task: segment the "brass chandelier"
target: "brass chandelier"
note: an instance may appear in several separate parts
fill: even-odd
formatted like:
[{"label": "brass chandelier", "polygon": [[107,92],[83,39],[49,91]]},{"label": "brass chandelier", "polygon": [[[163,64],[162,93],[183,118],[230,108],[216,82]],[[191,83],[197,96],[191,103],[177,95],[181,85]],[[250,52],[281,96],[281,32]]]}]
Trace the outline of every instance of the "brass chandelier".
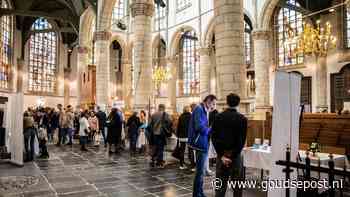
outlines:
[{"label": "brass chandelier", "polygon": [[301,55],[305,55],[309,56],[313,55],[317,57],[323,57],[327,56],[329,50],[336,48],[337,38],[332,35],[332,25],[327,21],[324,26],[321,26],[319,19],[316,24],[316,28],[313,27],[313,25],[306,23],[303,24],[303,30],[298,36],[295,32],[295,29],[291,28],[291,26],[287,25],[286,31],[287,38],[285,43],[285,47],[287,47],[288,51],[291,51],[291,55],[295,57]]}]

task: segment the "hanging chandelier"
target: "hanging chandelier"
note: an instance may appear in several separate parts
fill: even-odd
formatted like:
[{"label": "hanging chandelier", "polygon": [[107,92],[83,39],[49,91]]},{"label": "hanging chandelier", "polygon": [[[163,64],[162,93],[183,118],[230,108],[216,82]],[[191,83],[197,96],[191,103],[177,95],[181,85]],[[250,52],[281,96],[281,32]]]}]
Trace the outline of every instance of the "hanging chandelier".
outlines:
[{"label": "hanging chandelier", "polygon": [[152,80],[154,81],[156,88],[159,91],[161,84],[166,82],[170,80],[171,78],[170,70],[164,66],[156,66],[153,70]]},{"label": "hanging chandelier", "polygon": [[313,25],[306,23],[303,24],[303,31],[299,35],[295,34],[296,30],[289,25],[287,25],[286,31],[287,38],[285,44],[286,49],[291,52],[290,56],[296,57],[302,55],[310,56],[313,55],[317,57],[323,57],[327,56],[329,50],[336,48],[336,44],[337,40],[335,36],[332,35],[332,25],[328,22],[322,27],[319,20],[317,22],[316,28],[313,27]]}]

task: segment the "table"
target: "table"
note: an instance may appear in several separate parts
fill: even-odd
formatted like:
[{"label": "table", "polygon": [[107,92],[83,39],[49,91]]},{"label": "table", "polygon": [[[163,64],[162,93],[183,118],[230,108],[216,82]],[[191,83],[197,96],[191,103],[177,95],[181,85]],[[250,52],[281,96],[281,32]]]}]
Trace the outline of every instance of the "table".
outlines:
[{"label": "table", "polygon": [[[270,170],[270,166],[272,166],[271,147],[270,147],[266,150],[262,149],[258,149],[251,147],[245,147],[242,152],[244,160],[243,165],[246,169],[247,167],[252,168],[261,169],[261,175],[263,178],[263,170],[267,170],[268,171]],[[329,153],[316,153],[317,157],[312,156],[311,152],[309,156],[312,164],[317,165],[318,163],[318,157],[320,158],[321,165],[327,167],[328,167],[329,155]],[[348,167],[348,162],[346,156],[344,155],[333,154],[333,158],[335,163],[335,167],[343,168],[343,167],[345,163]],[[305,162],[306,155],[306,151],[300,150],[299,153],[302,162]]]}]

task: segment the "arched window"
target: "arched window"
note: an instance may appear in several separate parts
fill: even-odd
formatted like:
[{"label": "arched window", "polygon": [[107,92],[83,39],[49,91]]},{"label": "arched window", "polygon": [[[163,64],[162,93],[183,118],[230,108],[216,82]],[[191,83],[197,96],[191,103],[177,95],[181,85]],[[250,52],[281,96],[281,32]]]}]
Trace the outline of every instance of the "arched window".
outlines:
[{"label": "arched window", "polygon": [[122,63],[122,59],[123,53],[122,48],[120,44],[117,40],[114,40],[111,45],[111,54],[110,61],[111,67],[112,67],[114,72],[112,72],[111,80],[115,83],[115,87],[114,92],[115,90],[115,97],[116,95],[118,99],[122,98],[123,94],[122,86],[123,82],[123,76]]},{"label": "arched window", "polygon": [[38,18],[33,24],[31,30],[31,34],[29,41],[29,91],[35,92],[48,93],[55,93],[57,86],[57,48],[57,35],[52,26],[47,20],[43,18]]},{"label": "arched window", "polygon": [[288,66],[300,64],[304,63],[304,56],[299,54],[294,56],[293,51],[297,46],[296,44],[292,44],[287,47],[285,43],[287,39],[287,30],[292,27],[295,31],[295,34],[298,35],[302,32],[303,28],[303,17],[301,13],[292,8],[295,7],[300,7],[299,3],[295,0],[286,0],[287,6],[280,8],[275,15],[274,20],[275,33],[276,45],[276,55],[278,66],[282,67],[283,66]]},{"label": "arched window", "polygon": [[195,95],[199,94],[199,58],[197,49],[198,39],[194,31],[188,31],[183,33],[180,40],[179,49],[179,64],[180,62],[179,71],[179,79],[180,95],[190,96],[191,95]]},{"label": "arched window", "polygon": [[248,68],[251,64],[252,56],[252,34],[251,36],[252,29],[252,25],[250,21],[245,16],[244,25],[245,29],[244,36],[244,46],[245,58],[245,62]]},{"label": "arched window", "polygon": [[156,31],[161,30],[165,28],[166,28],[166,10],[167,8],[165,7],[157,6],[157,4],[155,4],[155,9],[154,26],[154,30]]},{"label": "arched window", "polygon": [[[3,89],[7,89],[9,88],[10,72],[11,67],[12,47],[12,17],[8,15],[3,15],[5,16],[1,16],[0,21],[0,88]],[[3,8],[9,8],[9,3],[5,0],[1,0],[0,3],[0,7]]]},{"label": "arched window", "polygon": [[119,29],[118,26],[117,27],[119,21],[122,20],[125,15],[125,0],[117,0],[117,1],[113,9],[112,16],[111,24],[112,26],[111,30],[117,30]]}]

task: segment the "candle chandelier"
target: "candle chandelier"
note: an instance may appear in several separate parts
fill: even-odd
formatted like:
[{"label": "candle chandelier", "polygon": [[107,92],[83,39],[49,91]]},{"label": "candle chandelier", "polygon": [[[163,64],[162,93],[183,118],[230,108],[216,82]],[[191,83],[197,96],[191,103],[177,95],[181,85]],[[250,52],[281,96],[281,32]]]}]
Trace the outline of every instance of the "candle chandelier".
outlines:
[{"label": "candle chandelier", "polygon": [[323,57],[327,56],[329,50],[336,48],[336,44],[337,40],[335,36],[332,35],[332,25],[328,22],[323,26],[321,26],[319,19],[316,24],[316,29],[313,25],[306,23],[303,24],[303,31],[298,35],[296,34],[296,30],[289,25],[287,25],[286,30],[287,40],[286,38],[285,46],[291,53],[290,55],[294,57],[302,55],[306,55],[309,56],[313,55],[317,57]]},{"label": "candle chandelier", "polygon": [[154,82],[157,90],[159,91],[160,89],[161,84],[166,82],[170,80],[171,76],[169,68],[167,68],[164,66],[158,66],[154,68],[153,71],[152,79]]}]

